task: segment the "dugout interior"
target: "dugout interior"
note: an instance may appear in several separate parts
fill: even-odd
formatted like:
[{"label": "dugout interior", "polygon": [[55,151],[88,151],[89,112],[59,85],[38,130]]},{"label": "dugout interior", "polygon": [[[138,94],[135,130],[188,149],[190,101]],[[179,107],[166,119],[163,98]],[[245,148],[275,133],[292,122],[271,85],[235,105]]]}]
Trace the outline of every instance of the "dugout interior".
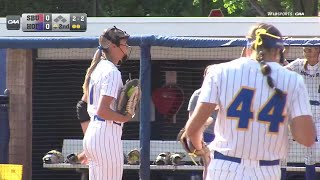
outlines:
[{"label": "dugout interior", "polygon": [[[42,163],[41,158],[46,152],[52,149],[56,149],[61,151],[63,139],[80,139],[83,137],[80,125],[76,118],[75,107],[77,102],[82,95],[81,87],[83,82],[86,70],[90,63],[95,50],[94,48],[82,49],[55,49],[50,48],[46,49],[37,49],[32,51],[32,105],[33,111],[32,130],[32,179],[79,179],[79,175],[73,171],[55,171],[42,168]],[[224,62],[239,57],[243,48],[241,47],[191,49],[181,48],[152,47],[152,60],[151,64],[152,80],[152,90],[162,86],[166,83],[166,71],[177,71],[177,84],[184,92],[184,102],[176,117],[176,123],[166,119],[155,110],[155,118],[151,125],[151,140],[175,140],[178,132],[184,125],[188,117],[187,107],[189,99],[194,91],[201,86],[203,71],[207,65]],[[139,47],[133,47],[129,60],[123,64],[119,68],[122,73],[123,81],[129,78],[129,72],[132,78],[139,78],[139,67],[140,51]],[[125,123],[123,134],[123,139],[139,139],[139,121]],[[291,47],[289,52],[288,61],[302,55],[302,51],[301,47]],[[124,176],[130,179],[138,179],[136,172],[125,171]],[[151,176],[161,178],[158,172],[152,172]],[[184,178],[190,173],[179,173],[179,177]]]},{"label": "dugout interior", "polygon": [[[103,28],[115,26],[125,29],[132,37],[136,38],[135,45],[140,44],[151,33],[155,35],[165,35],[163,39],[155,43],[166,47],[156,47],[153,41],[144,41],[144,43],[151,45],[152,65],[152,89],[161,86],[165,81],[165,71],[177,71],[177,83],[184,91],[185,100],[182,107],[177,115],[177,120],[175,124],[163,120],[157,113],[155,119],[151,124],[151,139],[174,139],[177,132],[183,125],[186,120],[187,114],[186,109],[188,101],[193,91],[200,87],[204,67],[209,64],[222,62],[239,57],[242,47],[229,47],[233,42],[228,43],[222,48],[212,48],[212,40],[205,37],[213,37],[242,38],[247,33],[249,26],[258,22],[268,22],[278,27],[285,36],[298,38],[302,37],[310,39],[303,42],[295,42],[297,47],[290,47],[289,60],[302,56],[302,45],[319,34],[319,18],[290,18],[263,18],[259,17],[251,18],[246,17],[240,18],[150,18],[122,17],[98,18],[88,17],[88,31],[71,33],[59,32],[42,32],[24,33],[20,31],[6,31],[6,18],[0,18],[0,27],[3,31],[0,40],[0,79],[6,81],[3,87],[10,89],[10,126],[9,163],[24,164],[24,179],[37,179],[79,179],[79,175],[73,171],[53,171],[42,167],[41,157],[51,149],[61,150],[63,138],[82,138],[81,128],[75,117],[75,104],[81,96],[81,88],[85,71],[89,64],[97,45],[97,39],[90,37],[97,37]],[[129,70],[133,77],[137,77],[139,64],[140,48],[135,46],[129,62],[121,67],[124,81],[128,76]],[[139,132],[139,122],[129,122],[124,128],[124,139],[137,139]],[[194,41],[191,46],[196,48],[187,47],[185,42],[175,37],[192,37]],[[312,45],[319,45],[319,39],[310,41]],[[155,171],[152,171],[152,177],[161,177],[164,173],[154,175]],[[303,159],[303,152],[297,152]],[[127,179],[134,179],[138,176],[131,176]],[[0,90],[4,82],[0,81]],[[186,38],[187,42],[192,38]],[[76,39],[81,37],[80,42]],[[67,41],[62,38],[69,38]],[[49,49],[42,49],[49,46]],[[77,49],[72,47],[82,47]]]},{"label": "dugout interior", "polygon": [[[42,163],[41,158],[48,150],[53,149],[61,150],[63,139],[78,139],[82,138],[82,133],[80,125],[76,118],[75,109],[75,103],[82,97],[82,92],[81,88],[87,67],[90,65],[91,59],[95,49],[39,49],[34,51],[33,58],[33,139],[32,153],[33,179],[39,179],[48,178],[56,179],[61,178],[76,179],[80,176],[74,172],[54,171],[42,168]],[[188,117],[187,107],[189,99],[194,91],[201,86],[203,71],[208,64],[224,62],[227,57],[223,58],[218,49],[204,50],[195,49],[193,50],[171,48],[155,47],[152,51],[152,65],[151,69],[152,75],[152,91],[156,88],[161,87],[166,83],[166,71],[177,71],[177,84],[184,92],[185,99],[181,108],[176,117],[176,124],[166,119],[155,110],[155,118],[151,125],[151,140],[175,140],[178,132],[184,125]],[[130,60],[123,64],[119,68],[122,73],[123,81],[129,78],[129,72],[132,78],[139,78],[139,48],[133,46]],[[139,121],[133,121],[125,124],[122,139],[139,139]],[[133,178],[138,178],[136,172],[125,172],[124,177],[129,175],[131,180]],[[152,176],[161,178],[157,172],[152,172]],[[236,48],[234,53],[239,55],[241,48]],[[180,173],[179,177],[185,178],[186,173]]]},{"label": "dugout interior", "polygon": [[[52,149],[56,149],[61,151],[63,139],[80,139],[83,137],[80,125],[76,118],[75,110],[75,106],[77,102],[82,95],[81,87],[83,82],[86,69],[90,64],[92,56],[96,49],[92,48],[84,49],[68,48],[70,49],[57,49],[50,48],[46,49],[20,50],[12,49],[8,50],[8,58],[13,59],[7,62],[9,87],[14,91],[18,92],[24,88],[33,95],[30,100],[27,96],[21,103],[21,97],[12,100],[23,104],[32,101],[32,114],[28,115],[32,117],[32,154],[32,179],[36,180],[51,179],[79,179],[79,174],[73,171],[55,171],[43,168],[41,159],[45,153]],[[243,47],[205,48],[183,48],[153,47],[151,52],[152,58],[151,66],[152,74],[152,90],[164,85],[166,81],[166,71],[177,71],[177,84],[184,92],[185,99],[181,108],[176,117],[176,123],[166,120],[156,110],[155,117],[155,121],[151,122],[151,140],[175,140],[176,136],[178,132],[186,122],[188,116],[187,107],[189,99],[193,92],[201,86],[203,71],[207,65],[224,62],[239,57]],[[133,47],[130,60],[119,67],[124,81],[128,78],[129,72],[133,78],[138,78],[139,74],[140,47]],[[139,139],[139,122],[135,121],[124,124],[123,139]],[[11,124],[12,131],[22,131],[18,134],[24,135],[19,124],[19,111],[28,111],[21,106],[10,110],[17,113],[12,119]],[[302,57],[302,47],[290,47],[288,59],[289,61],[298,57]],[[10,151],[10,155],[12,159],[20,159],[25,157],[16,156],[22,149],[17,148]],[[123,176],[132,179],[138,178],[137,172],[126,171]],[[10,145],[18,147],[24,142],[19,141],[20,137],[14,136]],[[189,173],[178,173],[178,177],[185,178]],[[161,178],[157,172],[152,171],[151,176]],[[161,175],[166,175],[162,171]]]}]

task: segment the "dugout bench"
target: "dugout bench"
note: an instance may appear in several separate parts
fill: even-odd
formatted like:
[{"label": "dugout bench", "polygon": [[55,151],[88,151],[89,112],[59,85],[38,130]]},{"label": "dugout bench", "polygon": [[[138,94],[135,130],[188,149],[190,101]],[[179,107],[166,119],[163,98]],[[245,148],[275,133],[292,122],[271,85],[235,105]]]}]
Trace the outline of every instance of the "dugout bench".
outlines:
[{"label": "dugout bench", "polygon": [[[180,142],[176,141],[168,141],[150,140],[150,170],[155,171],[155,170],[160,171],[202,171],[204,166],[188,165],[176,165],[178,166],[170,165],[153,165],[152,162],[154,162],[156,158],[159,154],[164,152],[179,153],[185,153],[185,151],[181,146]],[[81,173],[81,180],[87,180],[88,169],[88,165],[76,164],[62,163],[57,164],[43,164],[44,168],[55,170],[74,170]],[[65,139],[63,142],[62,153],[65,159],[70,153],[77,153],[82,152],[83,148],[82,144],[82,140],[76,139]],[[122,140],[123,144],[123,150],[125,154],[128,154],[131,150],[136,149],[140,149],[140,140]],[[124,171],[129,170],[139,170],[141,165],[132,165],[124,164]],[[190,164],[193,162],[188,155],[181,160],[186,162],[186,164]],[[192,179],[197,179],[199,178],[193,175]],[[196,161],[199,162],[199,158],[195,158]],[[174,178],[168,177],[169,180]]]},{"label": "dugout bench", "polygon": [[[152,165],[152,163],[160,153],[165,152],[185,153],[179,141],[163,141],[151,140],[150,143],[150,170],[155,171],[190,171],[188,172],[197,171],[203,171],[203,166],[187,165],[180,165],[176,166],[172,165]],[[288,157],[286,161],[288,162],[288,166],[282,165],[282,168],[286,168],[287,171],[292,172],[305,172],[304,161],[304,155],[306,152],[306,148],[294,141],[290,141],[290,147],[288,153]],[[43,167],[54,170],[75,170],[82,173],[82,180],[87,180],[88,165],[74,164],[61,163],[59,164],[43,164]],[[82,140],[76,139],[65,139],[63,142],[62,153],[64,157],[72,153],[77,153],[82,151]],[[140,145],[140,140],[122,140],[124,153],[127,154],[134,149],[139,149]],[[320,150],[320,144],[318,142],[314,145],[315,153],[315,159],[318,164],[320,161],[320,152],[315,151]],[[129,170],[139,170],[140,166],[138,165],[132,165],[124,164],[124,171]],[[191,160],[187,155],[183,160],[191,164]],[[316,167],[316,171],[320,173],[320,167]],[[298,166],[294,165],[298,163]]]}]

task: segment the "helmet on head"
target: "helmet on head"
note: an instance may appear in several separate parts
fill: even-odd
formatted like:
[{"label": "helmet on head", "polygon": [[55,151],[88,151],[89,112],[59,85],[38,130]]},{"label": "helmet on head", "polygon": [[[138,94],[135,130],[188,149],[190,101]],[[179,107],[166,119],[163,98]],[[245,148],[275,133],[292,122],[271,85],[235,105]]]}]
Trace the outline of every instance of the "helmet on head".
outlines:
[{"label": "helmet on head", "polygon": [[106,39],[110,41],[114,44],[118,46],[120,46],[120,40],[123,39],[127,39],[131,36],[124,31],[120,29],[118,29],[115,25],[114,27],[107,29],[103,35],[102,36],[106,38]]},{"label": "helmet on head", "polygon": [[[123,57],[122,57],[120,62],[123,62],[127,60],[129,55],[123,51],[120,47],[121,45],[125,45],[120,43],[120,42],[122,39],[126,39],[126,40],[131,36],[122,30],[117,28],[115,25],[114,27],[104,30],[103,34],[100,36],[98,50],[99,48],[100,54],[101,57],[103,51],[108,53],[109,49],[108,41],[114,44],[120,49],[123,54]],[[126,45],[128,48],[130,48],[130,46]],[[130,54],[131,50],[129,53]]]}]

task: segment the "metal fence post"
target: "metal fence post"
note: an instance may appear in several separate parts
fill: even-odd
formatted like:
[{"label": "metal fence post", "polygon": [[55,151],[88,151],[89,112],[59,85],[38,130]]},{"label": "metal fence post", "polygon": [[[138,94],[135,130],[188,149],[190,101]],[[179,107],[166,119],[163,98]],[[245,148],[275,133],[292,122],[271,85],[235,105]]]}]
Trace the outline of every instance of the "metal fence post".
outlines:
[{"label": "metal fence post", "polygon": [[7,89],[4,91],[4,95],[0,95],[0,164],[6,164],[8,163],[9,151],[9,142],[10,136],[9,117],[9,92]]}]

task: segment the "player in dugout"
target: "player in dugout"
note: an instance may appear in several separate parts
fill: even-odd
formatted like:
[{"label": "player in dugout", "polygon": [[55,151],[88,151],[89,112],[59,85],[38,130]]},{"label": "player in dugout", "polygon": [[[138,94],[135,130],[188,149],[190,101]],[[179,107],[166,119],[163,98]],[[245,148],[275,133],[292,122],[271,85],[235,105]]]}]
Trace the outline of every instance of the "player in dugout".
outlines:
[{"label": "player in dugout", "polygon": [[[289,69],[294,71],[302,76],[306,85],[310,99],[309,100],[313,117],[316,127],[318,133],[320,132],[320,65],[319,61],[320,47],[318,46],[310,46],[306,47],[303,47],[303,52],[304,58],[301,59],[299,58],[293,61],[286,66]],[[317,150],[315,146],[306,149],[305,158],[306,171],[305,176],[306,174],[306,180],[316,179],[315,165],[317,158],[316,153],[317,155]],[[319,140],[320,136],[317,134],[317,141]]]}]

